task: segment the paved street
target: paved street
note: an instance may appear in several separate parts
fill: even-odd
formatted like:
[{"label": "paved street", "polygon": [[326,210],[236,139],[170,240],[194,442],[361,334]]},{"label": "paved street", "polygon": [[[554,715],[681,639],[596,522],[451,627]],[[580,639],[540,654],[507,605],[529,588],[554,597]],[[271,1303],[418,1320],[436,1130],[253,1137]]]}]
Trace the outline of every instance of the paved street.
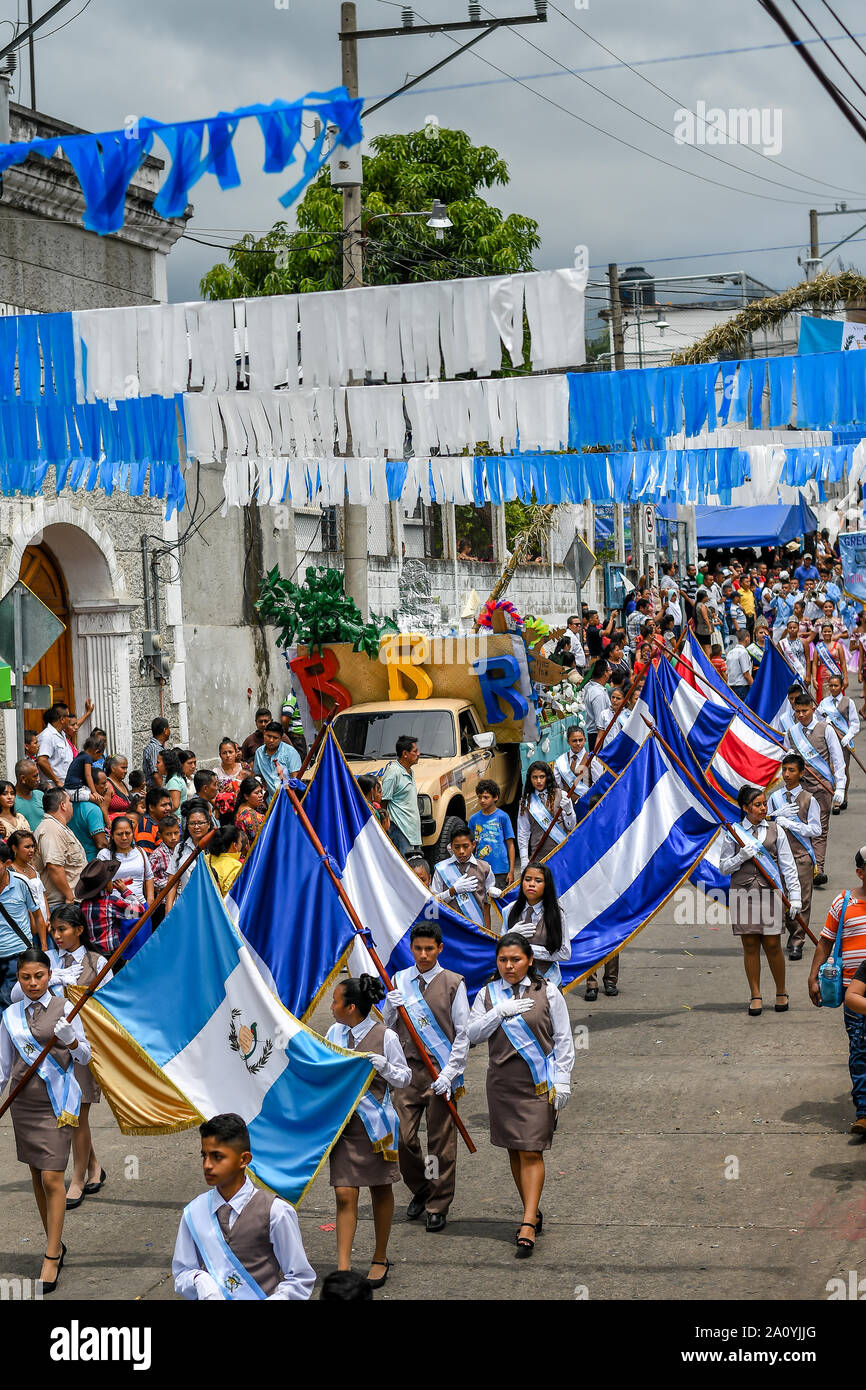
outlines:
[{"label": "paved street", "polygon": [[[809,956],[790,966],[791,1012],[776,1016],[768,971],[764,979],[765,1013],[750,1021],[740,951],[727,926],[677,925],[675,899],[624,955],[620,997],[586,1005],[580,988],[568,997],[572,1021],[587,1026],[588,1048],[578,1051],[573,1093],[548,1162],[544,1234],[531,1262],[514,1261],[514,1233],[519,1215],[504,1153],[488,1145],[484,1097],[485,1048],[473,1052],[468,1069],[470,1092],[461,1106],[479,1153],[459,1158],[457,1199],[445,1233],[435,1236],[405,1221],[406,1188],[397,1186],[398,1214],[391,1244],[392,1275],[377,1298],[528,1299],[622,1299],[823,1299],[828,1279],[858,1268],[866,1226],[866,1153],[846,1134],[851,1112],[842,1011],[816,1011],[805,994]],[[201,1187],[196,1132],[161,1138],[122,1137],[105,1102],[95,1109],[97,1148],[110,1177],[102,1193],[68,1216],[64,1235],[70,1251],[56,1299],[174,1299],[169,1265],[181,1208]],[[35,1276],[43,1246],[26,1171],[15,1159],[11,1123],[0,1120],[0,1276]],[[856,768],[848,812],[832,821],[827,890],[816,893],[812,924],[820,924],[836,890],[854,886],[853,852],[866,835],[866,779]],[[301,1209],[301,1227],[312,1264],[324,1274],[334,1259],[333,1204],[325,1168]],[[372,1251],[370,1207],[362,1201],[355,1266],[363,1270]],[[328,1018],[323,1010],[313,1022],[324,1031]]]}]

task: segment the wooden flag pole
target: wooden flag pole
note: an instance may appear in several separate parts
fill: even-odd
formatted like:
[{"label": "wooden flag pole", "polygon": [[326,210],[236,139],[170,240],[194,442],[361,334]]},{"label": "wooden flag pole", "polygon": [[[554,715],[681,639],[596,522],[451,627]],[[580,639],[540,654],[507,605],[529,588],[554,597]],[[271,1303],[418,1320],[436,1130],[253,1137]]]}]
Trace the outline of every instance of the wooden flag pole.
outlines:
[{"label": "wooden flag pole", "polygon": [[300,766],[295,776],[301,778],[316,756],[326,734],[338,712],[338,708],[336,705],[328,714]]},{"label": "wooden flag pole", "polygon": [[[294,790],[288,784],[283,784],[301,823],[321,858],[356,932],[362,935],[365,929],[339,878],[335,872],[325,849]],[[398,1011],[420,1056],[431,1076],[435,1079],[439,1074],[438,1068],[425,1047],[405,1007],[400,1007]],[[476,1153],[476,1148],[452,1100],[445,1100],[455,1125],[470,1153]],[[390,992],[393,985],[382,962],[371,943],[366,947],[383,982]]]},{"label": "wooden flag pole", "polygon": [[[722,817],[694,777],[651,722],[643,716],[652,734],[679,769],[692,785],[718,821],[731,835],[742,849],[746,846],[736,826]],[[759,859],[755,858],[755,865],[766,880],[780,896],[790,916],[790,901],[784,891],[777,888],[769,873],[765,870]],[[793,918],[809,937],[817,946],[817,939],[800,912]]]},{"label": "wooden flag pole", "polygon": [[[138,932],[206,846],[215,832],[211,830],[202,839],[192,852],[171,877],[142,916],[137,919],[124,939],[114,950],[92,982],[87,986],[67,1017],[67,1021],[77,1016],[84,1004],[88,1001]],[[0,1118],[4,1113],[38,1069],[50,1051],[54,1043],[53,1037],[46,1044],[23,1076],[0,1106]]]}]

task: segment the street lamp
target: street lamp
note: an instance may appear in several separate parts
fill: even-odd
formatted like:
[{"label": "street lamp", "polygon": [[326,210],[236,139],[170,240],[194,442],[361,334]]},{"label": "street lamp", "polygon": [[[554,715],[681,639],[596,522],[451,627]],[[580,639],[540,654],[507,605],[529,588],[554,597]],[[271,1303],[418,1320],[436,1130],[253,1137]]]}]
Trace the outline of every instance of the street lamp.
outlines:
[{"label": "street lamp", "polygon": [[448,216],[446,205],[440,200],[434,198],[431,213],[426,222],[427,227],[434,230],[436,239],[441,241],[444,237],[444,231],[451,228],[453,224]]}]

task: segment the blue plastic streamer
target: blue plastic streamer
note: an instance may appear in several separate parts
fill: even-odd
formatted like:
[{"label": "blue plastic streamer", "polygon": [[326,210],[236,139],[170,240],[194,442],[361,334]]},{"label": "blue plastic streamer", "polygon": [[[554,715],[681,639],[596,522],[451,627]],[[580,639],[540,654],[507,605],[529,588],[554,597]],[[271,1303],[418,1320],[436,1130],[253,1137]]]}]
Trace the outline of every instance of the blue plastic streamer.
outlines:
[{"label": "blue plastic streamer", "polygon": [[[0,145],[0,173],[35,154],[49,159],[62,150],[75,171],[85,201],[84,226],[103,236],[123,227],[126,193],[133,178],[158,138],[169,153],[172,167],[153,205],[163,217],[183,216],[192,186],[206,173],[213,173],[222,189],[238,187],[240,179],[231,146],[240,121],[254,118],[261,128],[265,149],[264,172],[280,173],[304,154],[301,177],[278,200],[288,207],[318,173],[338,146],[349,147],[360,143],[363,99],[351,99],[344,87],[322,93],[311,93],[294,102],[276,101],[267,106],[258,104],[199,120],[165,123],[142,117],[130,128]],[[321,131],[308,150],[302,141],[304,115],[319,119]],[[326,134],[333,131],[330,147],[326,149]],[[205,129],[208,137],[206,153],[202,149]]]}]

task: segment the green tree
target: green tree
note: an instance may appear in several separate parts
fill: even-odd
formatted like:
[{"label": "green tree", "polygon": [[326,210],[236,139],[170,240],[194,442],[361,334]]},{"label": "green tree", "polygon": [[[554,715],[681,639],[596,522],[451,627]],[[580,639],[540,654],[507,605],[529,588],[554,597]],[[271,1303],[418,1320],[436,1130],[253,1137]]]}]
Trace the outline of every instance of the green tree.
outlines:
[{"label": "green tree", "polygon": [[[536,220],[517,214],[506,215],[486,201],[482,191],[510,182],[506,164],[492,147],[474,145],[464,131],[430,127],[409,134],[376,136],[370,142],[374,153],[363,158],[362,216],[365,284],[378,285],[470,276],[506,274],[532,270],[532,253],[541,244]],[[340,289],[344,278],[341,190],[332,187],[327,167],[308,189],[297,207],[297,233],[280,221],[260,240],[248,234],[229,249],[228,263],[215,265],[201,280],[201,293],[206,300]],[[407,217],[398,214],[428,212],[435,197],[445,203],[452,226],[439,242],[423,216]]]}]

